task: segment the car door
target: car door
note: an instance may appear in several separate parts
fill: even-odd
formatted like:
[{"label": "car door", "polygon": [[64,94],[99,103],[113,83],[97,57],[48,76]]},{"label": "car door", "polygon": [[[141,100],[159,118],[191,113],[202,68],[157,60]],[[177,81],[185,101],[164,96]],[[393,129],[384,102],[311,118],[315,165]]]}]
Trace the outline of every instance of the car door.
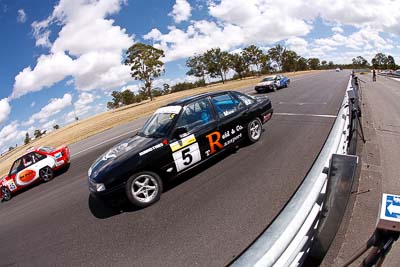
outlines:
[{"label": "car door", "polygon": [[212,102],[217,114],[219,123],[218,130],[209,135],[208,136],[209,143],[210,147],[210,154],[213,154],[221,150],[231,146],[237,145],[246,135],[245,131],[246,125],[248,118],[247,112],[247,108],[244,104],[231,94],[228,92],[211,97]]},{"label": "car door", "polygon": [[170,146],[173,158],[173,164],[177,173],[195,165],[208,158],[206,151],[209,150],[209,144],[206,136],[216,129],[217,129],[217,121],[212,106],[208,97],[204,97],[204,98],[196,100],[185,105],[176,124],[171,141]]},{"label": "car door", "polygon": [[10,172],[10,175],[13,175],[15,183],[19,186],[25,186],[32,183],[34,181],[39,177],[39,173],[35,170],[34,165],[36,161],[33,155],[33,153],[30,153],[23,156],[14,162],[13,166]]},{"label": "car door", "polygon": [[46,166],[54,167],[56,161],[52,158],[42,154],[35,152],[31,152],[21,157],[20,165],[18,166],[17,171],[15,178],[15,182],[20,186],[24,186],[32,183],[39,178],[39,170]]},{"label": "car door", "polygon": [[282,81],[283,83],[281,76],[279,75],[277,75],[275,79],[275,84],[278,88],[282,87]]}]

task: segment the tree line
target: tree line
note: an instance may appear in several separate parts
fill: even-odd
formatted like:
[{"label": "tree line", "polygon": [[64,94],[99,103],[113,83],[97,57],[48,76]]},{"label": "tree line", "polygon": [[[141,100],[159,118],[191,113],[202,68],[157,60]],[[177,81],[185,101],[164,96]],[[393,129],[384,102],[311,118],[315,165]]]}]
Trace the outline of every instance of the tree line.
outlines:
[{"label": "tree line", "polygon": [[369,68],[371,67],[376,69],[385,70],[395,70],[400,68],[395,62],[394,57],[390,55],[386,55],[382,53],[377,53],[371,61],[371,63],[369,63],[366,59],[361,56],[352,59],[352,62],[353,68]]},{"label": "tree line", "polygon": [[392,56],[379,53],[372,59],[371,65],[361,56],[352,59],[352,64],[336,64],[332,61],[321,60],[315,57],[309,58],[305,58],[299,55],[295,52],[279,44],[265,51],[255,45],[251,45],[244,48],[239,52],[230,52],[223,51],[218,47],[210,49],[202,54],[197,55],[187,58],[186,63],[188,70],[186,74],[198,78],[195,83],[188,82],[178,83],[172,86],[164,84],[162,88],[153,88],[153,82],[165,72],[164,64],[161,60],[164,55],[164,51],[143,43],[135,43],[126,51],[126,58],[124,63],[130,67],[132,77],[136,80],[141,81],[143,85],[137,95],[128,89],[122,92],[116,91],[111,92],[112,101],[107,103],[108,110],[131,104],[136,103],[162,95],[203,86],[218,81],[224,83],[228,80],[227,74],[231,71],[235,72],[230,79],[242,79],[250,76],[280,72],[289,72],[309,70],[344,68],[367,68],[371,66],[377,69],[393,69],[398,68]]}]

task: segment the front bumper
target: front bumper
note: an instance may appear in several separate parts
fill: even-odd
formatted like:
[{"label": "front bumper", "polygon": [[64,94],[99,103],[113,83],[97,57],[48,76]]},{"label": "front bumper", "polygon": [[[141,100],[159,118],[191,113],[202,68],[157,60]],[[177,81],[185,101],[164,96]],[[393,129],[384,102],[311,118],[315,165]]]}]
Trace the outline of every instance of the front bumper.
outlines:
[{"label": "front bumper", "polygon": [[255,86],[254,90],[258,92],[258,93],[262,92],[273,91],[273,86],[271,85],[266,85],[264,86]]},{"label": "front bumper", "polygon": [[97,190],[97,186],[100,184],[94,182],[90,179],[88,179],[88,182],[89,192],[93,195],[97,197],[102,197],[109,196],[115,194],[120,194],[123,190],[125,187],[125,183],[119,184],[112,187],[108,187],[106,184],[104,190],[100,191]]}]

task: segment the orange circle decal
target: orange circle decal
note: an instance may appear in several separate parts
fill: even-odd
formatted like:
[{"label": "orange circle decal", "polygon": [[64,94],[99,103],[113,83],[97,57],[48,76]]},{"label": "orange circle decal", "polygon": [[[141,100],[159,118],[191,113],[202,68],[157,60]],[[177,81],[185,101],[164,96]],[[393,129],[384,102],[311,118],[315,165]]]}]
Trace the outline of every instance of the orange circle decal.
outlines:
[{"label": "orange circle decal", "polygon": [[32,170],[26,170],[22,171],[19,175],[19,179],[23,184],[28,183],[34,179],[36,175],[36,172]]}]

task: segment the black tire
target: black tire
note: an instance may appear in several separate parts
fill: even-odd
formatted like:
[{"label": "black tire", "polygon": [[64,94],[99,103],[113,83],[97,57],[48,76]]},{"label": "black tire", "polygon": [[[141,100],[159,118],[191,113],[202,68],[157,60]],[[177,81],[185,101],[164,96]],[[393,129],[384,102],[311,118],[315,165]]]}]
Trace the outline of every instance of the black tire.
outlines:
[{"label": "black tire", "polygon": [[11,198],[11,192],[7,187],[3,186],[2,185],[1,190],[2,200],[7,201],[9,201]]},{"label": "black tire", "polygon": [[163,184],[161,178],[155,173],[146,171],[135,174],[131,177],[127,181],[125,190],[127,198],[133,205],[137,207],[144,208],[151,205],[159,200],[163,189]]},{"label": "black tire", "polygon": [[287,88],[289,86],[290,82],[291,81],[287,81],[286,85],[284,86]]},{"label": "black tire", "polygon": [[42,180],[42,181],[47,182],[53,179],[54,175],[54,174],[53,170],[49,167],[47,166],[39,170],[39,175]]},{"label": "black tire", "polygon": [[277,87],[274,83],[273,87],[273,91],[276,92],[277,91]]},{"label": "black tire", "polygon": [[247,138],[250,143],[255,143],[260,139],[262,132],[262,123],[261,121],[258,117],[253,119],[249,122],[247,129]]}]

